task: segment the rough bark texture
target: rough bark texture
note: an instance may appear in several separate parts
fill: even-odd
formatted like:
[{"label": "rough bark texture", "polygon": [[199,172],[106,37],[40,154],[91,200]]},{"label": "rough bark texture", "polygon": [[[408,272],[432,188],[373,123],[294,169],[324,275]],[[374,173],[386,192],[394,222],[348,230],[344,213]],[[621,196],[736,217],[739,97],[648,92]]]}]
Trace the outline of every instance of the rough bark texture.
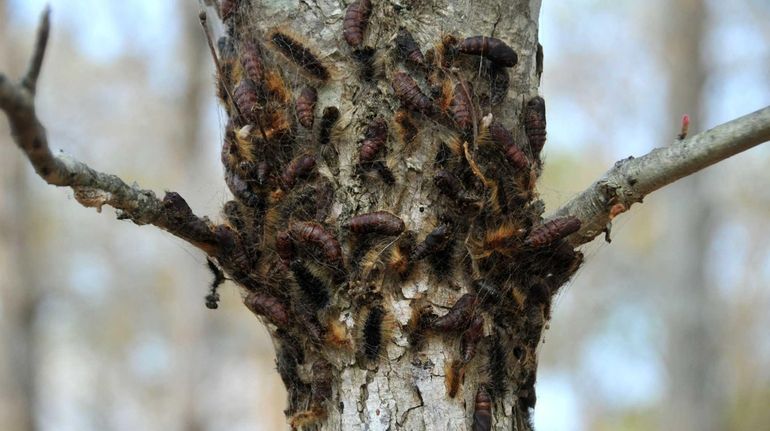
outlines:
[{"label": "rough bark texture", "polygon": [[576,246],[589,242],[608,229],[613,218],[629,209],[632,204],[639,202],[647,195],[673,182],[690,175],[704,168],[741,152],[770,140],[770,106],[762,109],[665,147],[656,148],[646,155],[637,158],[631,157],[619,161],[601,178],[554,213],[550,218],[558,218],[568,214],[577,216],[582,222],[582,228],[570,237],[571,243]]},{"label": "rough bark texture", "polygon": [[[498,251],[485,250],[485,236],[499,229],[500,242],[521,243],[524,233],[539,223],[542,206],[531,189],[531,177],[539,174],[538,158],[527,149],[521,112],[525,102],[537,94],[538,78],[536,65],[538,1],[492,2],[374,2],[362,45],[374,48],[377,71],[370,82],[361,79],[355,51],[341,37],[346,8],[335,2],[262,2],[251,9],[244,3],[228,21],[237,45],[252,37],[262,42],[265,70],[283,70],[283,79],[296,96],[305,84],[318,87],[318,116],[326,107],[336,106],[341,114],[330,143],[336,151],[317,145],[314,132],[292,131],[293,154],[318,151],[319,176],[298,184],[279,200],[267,198],[266,222],[263,241],[272,242],[276,231],[290,230],[292,221],[306,219],[317,211],[289,201],[313,197],[330,181],[335,191],[331,215],[317,220],[340,241],[346,262],[344,280],[332,283],[330,304],[321,307],[312,301],[303,304],[300,276],[292,262],[289,272],[264,270],[257,283],[243,279],[248,290],[267,290],[298,320],[292,328],[271,325],[278,354],[278,365],[290,392],[288,415],[296,427],[304,423],[316,424],[322,429],[373,429],[450,430],[471,428],[478,385],[490,386],[494,429],[529,430],[537,346],[550,299],[538,301],[526,299],[533,277],[548,285],[547,298],[576,266],[579,256],[567,251],[566,268],[554,270],[559,281],[548,279],[547,265],[534,263],[535,255],[547,261],[556,246],[520,253],[510,245],[500,245]],[[461,54],[439,78],[452,88],[466,78],[473,105],[470,113],[474,127],[464,135],[449,118],[451,109],[431,116],[410,112],[418,133],[413,142],[405,142],[393,116],[400,104],[390,84],[399,70],[414,78],[428,95],[430,73],[398,57],[394,40],[400,26],[408,29],[424,52],[439,45],[443,36],[451,33],[459,39],[475,35],[495,36],[511,46],[518,55],[518,65],[501,73],[510,73],[510,86],[504,102],[490,107],[482,94],[489,94],[489,62]],[[486,132],[480,118],[489,113],[513,133],[515,144],[523,147],[535,168],[511,175],[527,185],[520,188],[500,186],[500,194],[518,192],[528,196],[499,198],[488,190],[501,178],[480,160],[477,173],[469,165],[487,156],[478,136]],[[445,333],[430,330],[420,345],[410,345],[409,319],[422,306],[431,314],[442,315],[465,293],[479,294],[469,307],[471,316],[484,316],[484,336],[474,358],[469,351],[475,342],[464,320]],[[330,70],[332,79],[322,84],[308,77],[268,41],[275,27],[292,36],[316,53]],[[451,224],[451,238],[445,250],[418,262],[410,262],[402,280],[391,262],[398,248],[409,254],[409,236],[420,242],[441,223]],[[352,235],[342,224],[353,216],[377,210],[387,210],[404,221],[407,231],[398,237]],[[358,152],[369,122],[378,117],[388,122],[386,147],[375,158],[395,176],[395,185],[387,186],[376,170],[360,163]],[[443,145],[453,146],[446,169],[459,176],[463,187],[479,195],[466,210],[439,192],[433,180],[443,164],[434,162]],[[503,293],[505,305],[480,308],[491,292],[476,292],[471,281],[486,276]],[[345,341],[339,347],[327,341],[333,323],[342,322]],[[382,347],[367,353],[368,332],[383,331]],[[367,317],[380,306],[385,314],[382,325],[368,324]],[[520,206],[495,212],[486,208],[494,200]],[[322,256],[297,251],[306,266]],[[316,369],[327,360],[333,370],[319,377]],[[291,155],[270,163],[279,172]],[[440,99],[449,97],[437,93],[434,107],[442,111]],[[237,279],[225,258],[219,261]],[[307,246],[295,234],[294,246]],[[458,380],[456,389],[450,389],[452,376]],[[520,267],[530,264],[532,273]],[[252,307],[264,315],[270,312]]]},{"label": "rough bark texture", "polygon": [[[638,159],[622,161],[602,179],[546,222],[534,185],[543,167],[539,155],[545,140],[545,102],[536,95],[542,56],[537,43],[538,1],[488,2],[374,2],[357,1],[348,17],[347,45],[341,35],[346,9],[335,2],[306,2],[221,0],[226,36],[216,57],[219,95],[229,116],[222,151],[226,182],[236,199],[224,204],[222,225],[197,217],[177,193],[167,193],[163,199],[67,157],[51,154],[43,126],[34,111],[34,95],[48,31],[48,14],[44,16],[29,73],[17,84],[0,75],[0,106],[9,118],[15,139],[41,177],[53,185],[72,187],[79,202],[87,206],[112,205],[137,224],[153,224],[201,248],[212,258],[211,269],[220,276],[218,266],[242,289],[246,306],[266,324],[276,345],[278,370],[289,392],[288,416],[293,427],[313,429],[531,429],[538,342],[550,314],[551,299],[583,261],[573,247],[594,238],[613,217],[657,188],[770,138],[770,107]],[[295,97],[308,84],[319,89],[314,128],[298,127]],[[426,54],[423,65],[415,55],[399,56],[395,46],[411,46],[403,38],[395,42],[400,26],[411,32]],[[215,283],[206,304],[215,309],[218,298]],[[577,232],[571,245],[565,237]]]}]

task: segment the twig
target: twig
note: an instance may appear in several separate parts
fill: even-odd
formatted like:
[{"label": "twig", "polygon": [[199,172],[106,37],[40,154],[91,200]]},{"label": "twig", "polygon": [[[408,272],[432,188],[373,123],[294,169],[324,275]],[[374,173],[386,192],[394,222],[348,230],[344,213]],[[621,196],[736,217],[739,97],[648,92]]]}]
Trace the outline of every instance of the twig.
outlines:
[{"label": "twig", "polygon": [[589,242],[607,229],[612,218],[629,209],[633,203],[641,202],[646,195],[675,181],[743,151],[770,140],[770,106],[675,143],[668,147],[654,149],[650,153],[638,158],[631,157],[617,162],[604,176],[549,217],[549,219],[571,215],[578,217],[582,223],[581,229],[569,237],[570,242],[576,246]]},{"label": "twig", "polygon": [[53,185],[71,187],[77,200],[85,206],[99,209],[106,204],[119,210],[119,218],[128,219],[139,225],[152,224],[181,238],[212,255],[219,254],[219,245],[213,228],[207,219],[196,217],[181,197],[175,193],[167,193],[163,200],[158,199],[152,191],[142,189],[134,185],[130,186],[117,176],[99,172],[63,153],[55,155],[50,151],[45,129],[36,115],[34,104],[35,87],[41,68],[50,31],[50,7],[43,14],[37,34],[37,41],[28,71],[20,83],[15,84],[0,73],[0,107],[8,118],[14,140],[30,161],[36,172],[48,183]]},{"label": "twig", "polygon": [[22,86],[29,90],[33,95],[35,94],[37,81],[40,73],[43,61],[50,32],[50,5],[47,5],[41,16],[34,52],[30,63],[29,68],[22,81]]}]

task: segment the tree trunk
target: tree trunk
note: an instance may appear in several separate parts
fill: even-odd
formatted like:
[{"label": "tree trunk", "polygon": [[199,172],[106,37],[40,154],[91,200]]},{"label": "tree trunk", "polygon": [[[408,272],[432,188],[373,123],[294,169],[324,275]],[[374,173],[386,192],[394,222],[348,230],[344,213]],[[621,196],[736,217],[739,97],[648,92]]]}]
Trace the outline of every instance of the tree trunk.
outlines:
[{"label": "tree trunk", "polygon": [[[538,342],[550,312],[550,299],[578,266],[583,257],[564,242],[558,226],[536,239],[544,208],[532,187],[543,166],[528,140],[523,122],[524,103],[537,96],[541,66],[537,38],[540,1],[375,2],[361,46],[374,47],[374,70],[366,80],[360,47],[352,48],[342,39],[345,10],[338,2],[240,2],[231,16],[228,7],[239,2],[223,2],[222,15],[241,62],[221,51],[222,81],[230,93],[219,92],[231,117],[222,154],[228,183],[237,200],[224,207],[230,227],[219,235],[233,235],[233,247],[217,256],[219,265],[244,289],[245,303],[267,323],[276,345],[278,368],[289,392],[288,416],[293,427],[328,429],[394,429],[425,430],[468,429],[474,421],[477,393],[490,393],[492,429],[531,430]],[[293,101],[275,109],[267,100],[250,122],[251,105],[227,102],[239,98],[241,81],[264,79],[251,85],[263,89],[271,85],[267,75],[278,70],[294,96],[306,85],[318,87],[318,113],[333,105],[342,113],[332,130],[330,143],[293,123],[281,146],[273,147],[274,112],[293,112]],[[408,113],[418,130],[413,142],[392,119],[400,104],[391,85],[400,70],[414,77],[424,90],[437,75],[434,111],[415,109]],[[495,59],[459,54],[452,60],[447,33],[459,38],[480,35],[502,39],[519,55],[514,68],[494,67]],[[281,53],[274,36],[275,29],[308,47],[329,69],[331,78],[321,83],[291,60],[301,48],[293,44],[291,53]],[[353,216],[380,210],[396,215],[407,225],[392,236],[373,233],[360,234],[346,224]],[[366,164],[359,155],[361,141],[372,133],[373,118],[384,118],[388,124],[386,157]],[[528,166],[514,169],[503,157],[504,141],[491,140],[484,117],[488,114],[513,133],[514,143]],[[394,39],[400,26],[410,31],[427,56],[428,67],[419,67],[398,56]],[[317,154],[318,174],[298,185],[285,186],[288,161],[306,153]],[[449,104],[452,89],[472,98],[471,125],[463,131]],[[435,254],[418,261],[411,247],[445,224],[449,239],[434,247]],[[269,164],[277,189],[263,186],[240,170],[244,162]],[[457,176],[465,195],[477,195],[474,201],[438,191],[435,178],[440,171]],[[503,100],[492,100],[491,83],[495,73],[507,74],[511,81]],[[260,74],[251,75],[244,57],[252,40],[259,41]],[[260,251],[248,251],[250,225],[261,231]],[[334,238],[339,238],[346,264],[336,266],[332,254]],[[335,192],[327,218],[321,197],[328,186]],[[261,150],[238,157],[255,141]],[[445,65],[435,53],[447,45]],[[312,238],[321,227],[332,236]],[[484,411],[478,411],[478,429],[483,429]],[[376,219],[373,229],[384,228],[385,219]],[[448,312],[459,319],[436,318]],[[396,181],[389,186],[388,171]]]},{"label": "tree trunk", "polygon": [[[663,284],[677,287],[676,295],[666,303],[668,340],[666,364],[670,378],[661,425],[662,429],[695,430],[716,430],[725,428],[724,412],[719,367],[719,335],[721,311],[714,294],[714,287],[707,274],[707,264],[712,234],[716,226],[714,222],[714,203],[707,183],[708,173],[684,179],[668,193],[668,198],[689,209],[687,213],[673,211],[672,204],[667,224],[671,234],[666,236],[669,253],[667,260],[669,279]],[[667,46],[670,89],[668,119],[690,112],[696,120],[692,128],[695,133],[706,116],[702,100],[707,75],[702,43],[707,37],[707,6],[700,0],[686,2],[680,2],[668,8],[667,27],[676,30],[678,37],[673,40],[668,36],[663,43]]]},{"label": "tree trunk", "polygon": [[[39,348],[40,332],[37,319],[39,310],[45,295],[40,289],[42,280],[35,265],[48,260],[47,243],[32,232],[38,232],[38,220],[33,215],[39,213],[34,194],[29,184],[25,163],[15,160],[3,160],[0,166],[4,173],[4,179],[0,179],[0,183],[7,182],[5,190],[13,202],[0,217],[8,221],[2,230],[5,242],[14,248],[15,259],[10,259],[0,267],[5,287],[0,287],[0,336],[3,346],[13,346],[4,350],[0,359],[0,382],[3,388],[0,394],[0,421],[9,429],[29,431],[37,429],[36,410],[40,396],[38,385]],[[8,6],[6,0],[0,0],[0,60],[0,66],[5,70],[12,69],[21,70],[22,58],[8,29]]]}]

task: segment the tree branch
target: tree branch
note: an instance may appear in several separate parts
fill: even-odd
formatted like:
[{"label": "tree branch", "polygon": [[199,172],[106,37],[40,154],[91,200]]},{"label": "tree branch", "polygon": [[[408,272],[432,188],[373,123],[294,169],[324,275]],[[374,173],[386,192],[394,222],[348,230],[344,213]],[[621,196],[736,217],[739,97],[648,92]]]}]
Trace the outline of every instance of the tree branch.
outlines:
[{"label": "tree branch", "polygon": [[630,208],[633,203],[641,202],[646,195],[675,181],[743,151],[770,140],[770,106],[718,126],[687,139],[679,141],[668,147],[654,149],[650,153],[638,158],[631,157],[617,162],[604,176],[549,217],[551,219],[571,215],[578,217],[582,223],[581,229],[569,237],[570,242],[575,246],[587,243],[603,232],[609,232],[610,224],[614,217]]},{"label": "tree branch", "polygon": [[0,74],[0,107],[8,118],[14,140],[29,159],[35,170],[48,184],[71,187],[77,200],[86,207],[95,207],[99,212],[105,203],[119,210],[119,218],[131,220],[138,225],[151,224],[167,231],[212,255],[218,253],[218,240],[208,219],[195,216],[185,201],[176,193],[167,193],[163,200],[158,199],[152,191],[141,189],[135,185],[129,186],[117,176],[99,172],[63,153],[54,155],[49,148],[45,129],[35,114],[34,97],[37,79],[40,73],[50,29],[50,7],[43,12],[37,35],[35,50],[26,74],[19,84],[12,83],[5,75]]},{"label": "tree branch", "polygon": [[40,73],[50,32],[50,5],[47,5],[42,14],[37,36],[34,53],[30,63],[28,71],[22,81],[22,86],[29,90],[33,94],[35,93],[37,81]]}]

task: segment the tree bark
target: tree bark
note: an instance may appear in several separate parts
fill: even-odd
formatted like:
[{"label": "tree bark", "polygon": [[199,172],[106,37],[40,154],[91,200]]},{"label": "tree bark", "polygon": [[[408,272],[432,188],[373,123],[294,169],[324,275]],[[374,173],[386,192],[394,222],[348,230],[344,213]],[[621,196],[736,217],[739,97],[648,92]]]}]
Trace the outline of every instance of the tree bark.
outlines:
[{"label": "tree bark", "polygon": [[[510,72],[511,83],[506,101],[492,110],[495,117],[517,133],[524,134],[520,116],[524,101],[536,95],[539,83],[536,66],[539,1],[430,2],[375,2],[364,42],[386,56],[386,78],[372,84],[359,80],[350,49],[342,39],[342,24],[346,9],[337,1],[306,2],[256,2],[241,29],[262,40],[276,26],[299,36],[331,66],[332,80],[319,87],[318,113],[326,106],[337,106],[342,114],[335,143],[339,152],[339,175],[333,177],[336,192],[331,224],[335,232],[349,216],[383,209],[399,216],[420,240],[439,223],[440,209],[445,206],[433,185],[436,140],[430,135],[428,121],[420,122],[420,132],[412,154],[404,154],[394,138],[388,149],[395,158],[387,160],[395,175],[404,179],[385,191],[374,175],[359,179],[355,174],[358,146],[367,123],[372,117],[392,118],[398,103],[387,80],[397,68],[411,71],[408,65],[393,65],[393,39],[400,25],[410,30],[424,52],[450,33],[460,38],[477,35],[496,36],[510,45],[518,55],[518,63]],[[370,429],[439,430],[465,430],[471,426],[477,389],[482,382],[499,388],[492,410],[494,429],[530,430],[530,412],[518,401],[520,396],[532,397],[536,349],[539,337],[501,329],[487,321],[485,341],[480,344],[478,354],[464,369],[464,379],[455,398],[447,396],[447,375],[460,356],[459,336],[428,336],[422,348],[410,347],[406,327],[416,304],[434,304],[437,313],[453,305],[462,294],[470,292],[468,275],[452,279],[438,278],[422,270],[406,283],[396,282],[384,276],[362,276],[356,267],[351,269],[350,287],[363,284],[376,293],[367,293],[365,297],[381,304],[395,320],[393,336],[375,362],[361,359],[360,325],[363,306],[349,303],[361,300],[341,292],[333,307],[339,309],[330,320],[343,321],[352,340],[350,349],[303,350],[304,364],[299,365],[300,387],[289,385],[290,398],[294,399],[286,413],[298,423],[312,407],[312,397],[301,393],[304,384],[314,382],[312,364],[324,358],[333,364],[331,396],[324,404],[325,419],[318,423],[319,429],[338,430]],[[509,381],[491,382],[489,353],[495,348],[507,365]],[[296,95],[307,80],[289,64],[283,75]],[[273,328],[280,370],[290,348],[281,338],[281,328]],[[523,339],[529,339],[526,356],[517,359],[512,353]],[[452,267],[463,266],[461,258],[452,256]],[[387,243],[374,246],[384,253]]]},{"label": "tree bark", "polygon": [[[539,153],[545,138],[545,103],[536,96],[543,55],[537,44],[539,2],[376,2],[360,46],[350,31],[343,43],[343,10],[337,2],[221,1],[227,36],[217,57],[219,95],[229,116],[222,153],[226,182],[236,199],[224,204],[222,225],[197,217],[178,194],[170,193],[163,199],[50,150],[44,128],[34,112],[34,94],[48,33],[48,13],[44,14],[31,67],[18,85],[0,75],[0,106],[9,118],[15,140],[41,177],[53,185],[72,187],[79,202],[87,206],[112,205],[137,224],[154,224],[207,252],[218,281],[226,275],[242,288],[245,305],[266,324],[276,346],[278,370],[290,394],[287,414],[293,427],[324,429],[531,429],[539,339],[550,316],[551,299],[582,263],[582,254],[572,248],[596,236],[610,219],[657,188],[768,139],[770,132],[770,107],[643,157],[624,161],[546,223],[534,185],[542,169]],[[423,50],[433,49],[422,64],[409,63],[395,48],[408,45],[398,27],[411,31]],[[318,89],[318,108],[309,111],[294,100],[309,85]],[[218,296],[215,283],[206,305],[216,309]],[[505,77],[511,80],[501,101],[499,88]],[[313,129],[301,123],[309,118],[317,120]],[[333,121],[330,108],[338,107],[339,119]],[[580,240],[566,241],[573,232]]]}]

